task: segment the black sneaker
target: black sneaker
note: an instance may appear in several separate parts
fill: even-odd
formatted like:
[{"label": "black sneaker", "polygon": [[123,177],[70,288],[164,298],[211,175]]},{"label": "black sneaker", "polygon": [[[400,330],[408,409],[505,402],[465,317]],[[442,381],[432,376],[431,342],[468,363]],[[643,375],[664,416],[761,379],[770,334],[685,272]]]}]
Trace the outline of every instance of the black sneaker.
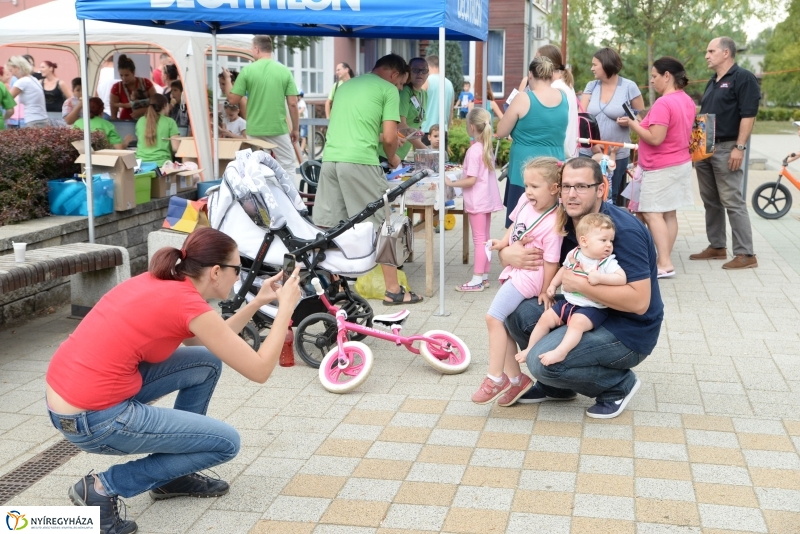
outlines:
[{"label": "black sneaker", "polygon": [[598,402],[586,411],[586,415],[592,418],[607,419],[614,418],[620,415],[640,387],[641,383],[638,377],[630,392],[622,399],[616,401]]},{"label": "black sneaker", "polygon": [[202,498],[223,496],[229,492],[229,484],[221,480],[208,477],[199,473],[193,473],[176,479],[168,483],[150,491],[150,495],[154,500],[159,500],[182,496],[198,497]]},{"label": "black sneaker", "polygon": [[119,501],[117,496],[107,496],[99,494],[94,488],[95,476],[90,474],[84,477],[69,489],[68,496],[75,506],[98,506],[100,510],[100,534],[132,534],[138,531],[138,525],[133,521],[124,520],[120,518],[118,506]]},{"label": "black sneaker", "polygon": [[578,395],[573,392],[563,397],[547,396],[538,382],[519,398],[516,402],[520,404],[531,404],[549,401],[570,401],[576,399]]}]

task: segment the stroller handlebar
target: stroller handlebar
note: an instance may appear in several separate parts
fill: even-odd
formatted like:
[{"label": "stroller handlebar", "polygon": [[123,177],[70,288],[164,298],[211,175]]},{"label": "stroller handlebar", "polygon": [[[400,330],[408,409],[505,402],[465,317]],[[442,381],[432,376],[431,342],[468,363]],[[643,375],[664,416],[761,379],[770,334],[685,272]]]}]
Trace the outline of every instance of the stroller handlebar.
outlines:
[{"label": "stroller handlebar", "polygon": [[[324,247],[322,246],[350,229],[355,225],[365,220],[371,216],[384,206],[383,198],[371,202],[360,212],[346,221],[342,221],[336,226],[329,229],[323,234],[318,234],[317,238],[311,242],[294,251],[293,254],[301,254],[314,249]],[[414,174],[408,179],[389,191],[386,195],[390,202],[394,200],[403,194],[413,185],[429,175],[429,170],[423,170]]]}]

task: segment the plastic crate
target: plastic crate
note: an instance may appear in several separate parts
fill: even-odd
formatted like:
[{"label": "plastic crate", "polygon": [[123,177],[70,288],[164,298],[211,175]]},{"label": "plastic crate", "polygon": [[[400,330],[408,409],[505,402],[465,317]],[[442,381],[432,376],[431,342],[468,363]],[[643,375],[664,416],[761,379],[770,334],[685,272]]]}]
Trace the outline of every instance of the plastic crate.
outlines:
[{"label": "plastic crate", "polygon": [[152,181],[156,176],[156,171],[134,174],[135,182],[135,196],[137,205],[151,201],[151,193]]},{"label": "plastic crate", "polygon": [[[83,181],[72,178],[64,178],[48,181],[48,197],[52,215],[82,216],[88,216],[88,207],[86,185]],[[114,181],[110,178],[103,178],[99,175],[95,175],[93,183],[94,207],[94,216],[100,216],[114,212]]]}]

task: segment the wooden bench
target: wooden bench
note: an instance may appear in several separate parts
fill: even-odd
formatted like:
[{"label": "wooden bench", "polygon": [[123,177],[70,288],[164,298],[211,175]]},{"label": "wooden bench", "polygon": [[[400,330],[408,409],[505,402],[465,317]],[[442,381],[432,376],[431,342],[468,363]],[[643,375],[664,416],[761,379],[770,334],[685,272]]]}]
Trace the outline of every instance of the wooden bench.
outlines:
[{"label": "wooden bench", "polygon": [[85,243],[78,243],[26,251],[26,262],[16,263],[13,254],[0,256],[0,297],[5,304],[11,304],[17,296],[19,299],[30,298],[37,284],[45,284],[63,277],[70,277],[70,297],[73,316],[84,317],[105,293],[122,281],[130,278],[130,264],[128,251],[123,247]]}]

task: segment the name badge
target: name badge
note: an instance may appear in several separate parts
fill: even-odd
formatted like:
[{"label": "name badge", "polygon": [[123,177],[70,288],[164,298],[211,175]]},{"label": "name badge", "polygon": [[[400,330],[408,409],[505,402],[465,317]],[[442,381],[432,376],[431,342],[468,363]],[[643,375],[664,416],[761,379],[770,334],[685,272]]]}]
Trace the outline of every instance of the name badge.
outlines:
[{"label": "name badge", "polygon": [[415,108],[419,108],[421,107],[418,100],[416,96],[412,96],[411,98],[411,102],[414,106]]}]

